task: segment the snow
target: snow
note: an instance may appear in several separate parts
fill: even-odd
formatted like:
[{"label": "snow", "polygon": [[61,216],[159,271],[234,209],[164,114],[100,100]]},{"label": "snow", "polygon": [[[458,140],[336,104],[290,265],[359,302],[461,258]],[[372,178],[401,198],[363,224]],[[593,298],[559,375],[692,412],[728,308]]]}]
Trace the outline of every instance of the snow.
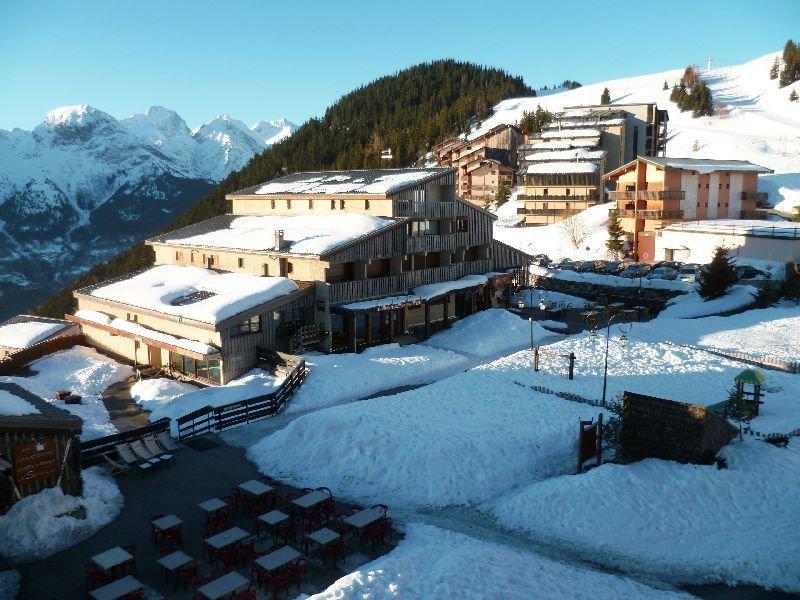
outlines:
[{"label": "snow", "polygon": [[719,171],[744,172],[754,172],[762,174],[772,173],[772,170],[766,168],[752,163],[748,161],[742,161],[726,159],[704,159],[682,158],[671,155],[666,157],[649,157],[645,160],[672,168],[679,169],[693,170],[701,174],[707,174]]},{"label": "snow", "polygon": [[21,574],[16,570],[6,570],[4,571],[0,571],[0,600],[15,600],[19,592],[21,581]]},{"label": "snow", "polygon": [[[65,495],[60,488],[48,488],[18,501],[4,516],[0,516],[0,554],[16,561],[30,561],[45,557],[76,544],[92,535],[119,515],[123,505],[123,496],[113,479],[105,475],[98,466],[82,471],[84,486],[83,496],[78,497]],[[86,518],[77,518],[68,514],[80,508],[85,507]]]},{"label": "snow", "polygon": [[795,440],[784,450],[759,441],[745,440],[722,449],[729,468],[720,470],[713,466],[685,465],[653,458],[628,465],[606,464],[579,476],[563,476],[527,486],[494,503],[491,511],[502,524],[517,531],[522,529],[537,540],[571,548],[591,560],[628,571],[647,572],[678,582],[703,582],[746,583],[800,593],[800,522],[797,518],[800,494],[800,479],[796,476],[800,463],[800,445]]},{"label": "snow", "polygon": [[539,163],[528,166],[521,173],[526,174],[586,174],[598,172],[598,165],[594,163],[580,162],[547,162],[545,163]]},{"label": "snow", "polygon": [[552,139],[575,138],[601,137],[601,131],[597,129],[587,128],[581,128],[579,129],[571,129],[549,130],[541,132],[541,139]]},{"label": "snow", "polygon": [[112,317],[98,311],[90,310],[77,310],[74,316],[84,319],[143,337],[158,341],[204,355],[218,354],[218,349],[202,342],[180,338],[154,330],[124,319]]},{"label": "snow", "polygon": [[537,152],[525,156],[523,160],[535,162],[544,161],[554,161],[575,160],[579,159],[584,160],[601,160],[606,154],[606,150],[589,150],[582,148],[576,148],[574,149],[549,151],[541,152]]},{"label": "snow", "polygon": [[166,236],[166,242],[194,247],[237,249],[252,251],[273,251],[275,247],[275,231],[282,230],[285,245],[280,251],[302,254],[320,254],[360,237],[397,223],[396,220],[354,213],[349,214],[290,216],[247,216],[233,219],[227,227],[210,232],[186,238],[172,237]]},{"label": "snow", "polygon": [[[0,378],[0,382],[15,383],[47,401],[80,417],[83,421],[82,440],[88,440],[116,433],[116,429],[110,421],[108,413],[100,395],[108,386],[118,382],[124,381],[133,375],[133,368],[120,364],[91,348],[76,346],[71,349],[47,356],[30,364],[28,368],[35,373],[28,377],[6,376]],[[82,397],[82,404],[68,404],[55,400],[55,393],[60,390],[69,390]]]},{"label": "snow", "polygon": [[690,319],[718,314],[743,308],[753,303],[757,292],[754,287],[746,285],[734,285],[729,289],[727,294],[718,298],[706,301],[702,299],[696,291],[681,295],[671,300],[666,308],[659,314],[659,318],[670,319]]},{"label": "snow", "polygon": [[[695,285],[678,280],[668,280],[641,278],[626,278],[618,276],[589,272],[578,272],[570,270],[533,266],[529,269],[534,274],[567,281],[583,282],[618,287],[651,288],[671,290],[682,292],[688,292],[694,289]],[[587,254],[591,252],[591,250],[584,250]]]},{"label": "snow", "polygon": [[367,310],[387,306],[392,306],[429,300],[460,290],[483,285],[489,281],[487,275],[469,275],[456,280],[424,285],[413,289],[409,295],[387,297],[371,300],[355,302],[343,305],[343,308],[351,310]]},{"label": "snow", "polygon": [[571,598],[619,599],[682,598],[686,595],[653,588],[618,575],[608,574],[559,562],[537,555],[421,523],[412,523],[406,526],[405,537],[391,552],[339,579],[324,591],[311,596],[309,600],[353,600],[357,599],[386,600],[401,598],[499,598],[532,600],[536,599]]},{"label": "snow", "polygon": [[273,392],[283,380],[260,369],[255,369],[223,386],[215,386],[199,389],[195,386],[166,379],[155,379],[136,383],[131,389],[132,398],[146,410],[150,411],[149,418],[151,422],[164,418],[172,418],[172,432],[177,433],[176,419],[184,415],[207,406],[216,407],[252,398]]},{"label": "snow", "polygon": [[552,140],[544,142],[539,142],[529,145],[528,149],[534,151],[546,149],[566,150],[572,148],[592,148],[597,146],[599,144],[594,140],[590,140],[570,139],[568,140]]},{"label": "snow", "polygon": [[34,321],[23,322],[10,324],[0,326],[0,347],[16,349],[26,348],[43,340],[68,326],[66,323],[57,323]]},{"label": "snow", "polygon": [[296,393],[286,408],[286,412],[293,413],[330,406],[358,399],[386,390],[401,386],[424,384],[468,368],[470,364],[467,358],[453,351],[416,344],[402,347],[398,344],[386,344],[366,349],[358,354],[310,354],[304,355],[309,372],[304,383]]},{"label": "snow", "polygon": [[38,409],[22,398],[4,389],[0,389],[0,415],[5,415],[18,416],[41,413]]},{"label": "snow", "polygon": [[494,113],[469,135],[477,135],[501,124],[518,123],[526,111],[535,111],[538,105],[551,112],[558,112],[569,106],[594,105],[605,87],[609,88],[613,100],[609,108],[630,103],[656,102],[659,108],[669,110],[669,139],[666,152],[671,156],[699,158],[743,160],[775,170],[775,174],[759,176],[759,190],[769,192],[769,202],[779,210],[789,213],[800,203],[800,120],[797,113],[797,105],[788,101],[788,96],[793,87],[800,91],[800,83],[780,89],[777,82],[768,78],[769,69],[779,52],[774,52],[743,64],[719,67],[699,73],[712,91],[714,102],[726,105],[725,114],[693,119],[690,112],[680,112],[669,98],[671,90],[662,90],[665,79],[669,86],[680,79],[685,65],[677,65],[675,70],[585,85],[579,88],[536,97],[507,99],[495,106]]},{"label": "snow", "polygon": [[297,418],[281,429],[248,448],[248,457],[264,472],[300,487],[326,485],[336,494],[364,502],[384,502],[394,507],[438,507],[484,501],[522,483],[574,470],[578,420],[596,417],[600,409],[535,392],[489,370],[474,369],[411,391],[319,410]]},{"label": "snow", "polygon": [[357,171],[306,172],[301,179],[296,175],[290,176],[286,182],[281,178],[263,185],[256,190],[256,194],[378,194],[384,195],[403,187],[411,185],[426,178],[441,174],[444,169],[431,168],[427,169],[383,169],[386,174],[369,181]]},{"label": "snow", "polygon": [[[284,277],[260,277],[242,273],[219,273],[198,267],[174,265],[160,265],[126,279],[91,290],[92,296],[162,313],[214,324],[298,289],[296,283]],[[180,305],[173,305],[172,302],[199,291],[211,293],[210,297]]]}]

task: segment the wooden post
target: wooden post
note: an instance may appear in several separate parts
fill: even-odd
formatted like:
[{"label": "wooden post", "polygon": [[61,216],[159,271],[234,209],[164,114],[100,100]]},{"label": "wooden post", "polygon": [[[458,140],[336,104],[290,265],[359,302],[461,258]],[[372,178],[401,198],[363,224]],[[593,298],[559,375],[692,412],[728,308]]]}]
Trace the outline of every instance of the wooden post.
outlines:
[{"label": "wooden post", "polygon": [[476,303],[475,292],[473,291],[469,291],[471,292],[468,292],[470,296],[470,315],[471,315],[475,314],[476,310]]},{"label": "wooden post", "polygon": [[534,348],[534,371],[537,372],[539,371],[539,350],[538,346]]},{"label": "wooden post", "polygon": [[450,327],[448,314],[449,310],[449,294],[447,294],[444,298],[444,307],[443,305],[444,319],[445,327],[448,328]]},{"label": "wooden post", "polygon": [[599,412],[597,428],[596,445],[596,466],[600,466],[602,458],[602,451],[603,429],[603,414]]},{"label": "wooden post", "polygon": [[760,393],[760,385],[754,385],[753,397],[754,405],[754,415],[757,416],[759,415]]},{"label": "wooden post", "polygon": [[371,314],[369,311],[365,311],[364,315],[365,319],[365,328],[366,342],[367,346],[371,345],[372,339],[372,323]]},{"label": "wooden post", "polygon": [[393,343],[394,337],[394,309],[390,309],[389,312],[389,341]]},{"label": "wooden post", "polygon": [[574,352],[570,352],[569,357],[569,379],[573,381],[574,374],[574,370],[575,356]]},{"label": "wooden post", "polygon": [[429,338],[431,333],[430,320],[430,305],[428,301],[424,301],[424,325],[425,337]]},{"label": "wooden post", "polygon": [[352,313],[350,317],[350,327],[351,345],[354,353],[358,353],[356,332],[357,324],[357,318],[356,313]]}]

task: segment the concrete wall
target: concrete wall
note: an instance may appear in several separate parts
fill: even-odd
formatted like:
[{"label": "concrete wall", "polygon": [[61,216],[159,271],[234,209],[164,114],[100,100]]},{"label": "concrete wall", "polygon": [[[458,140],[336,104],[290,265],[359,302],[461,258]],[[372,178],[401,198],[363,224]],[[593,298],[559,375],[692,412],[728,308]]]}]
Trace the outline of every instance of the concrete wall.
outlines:
[{"label": "concrete wall", "polygon": [[[665,229],[659,232],[656,238],[655,253],[655,260],[666,260],[667,249],[675,250],[673,259],[704,264],[710,262],[716,247],[723,246],[728,249],[730,255],[750,259],[789,262],[800,261],[800,240],[749,236],[738,234],[709,233],[684,231],[673,231]],[[768,221],[763,226],[768,227]]]},{"label": "concrete wall", "polygon": [[392,200],[388,198],[364,196],[342,197],[341,195],[312,194],[294,196],[290,198],[277,196],[241,197],[232,199],[232,215],[280,215],[289,216],[293,215],[358,213],[376,216],[392,216]]}]

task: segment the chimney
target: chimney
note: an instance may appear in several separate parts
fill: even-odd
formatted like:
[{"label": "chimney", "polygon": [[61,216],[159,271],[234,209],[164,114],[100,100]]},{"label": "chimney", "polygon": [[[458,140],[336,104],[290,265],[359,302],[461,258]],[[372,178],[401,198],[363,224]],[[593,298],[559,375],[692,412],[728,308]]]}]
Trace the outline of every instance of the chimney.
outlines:
[{"label": "chimney", "polygon": [[275,235],[274,250],[279,252],[282,248],[284,243],[284,230],[275,230]]}]

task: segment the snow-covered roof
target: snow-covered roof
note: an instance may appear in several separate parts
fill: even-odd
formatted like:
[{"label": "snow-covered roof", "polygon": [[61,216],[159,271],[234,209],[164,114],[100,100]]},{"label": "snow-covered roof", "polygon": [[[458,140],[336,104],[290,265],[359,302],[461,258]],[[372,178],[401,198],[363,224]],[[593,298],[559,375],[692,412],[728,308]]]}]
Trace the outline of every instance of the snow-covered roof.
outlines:
[{"label": "snow-covered roof", "polygon": [[197,267],[173,265],[160,265],[125,279],[93,289],[88,292],[91,296],[165,314],[213,324],[297,290],[297,283],[283,277],[262,277],[241,273],[220,273]]},{"label": "snow-covered roof", "polygon": [[283,231],[284,244],[279,251],[292,253],[318,255],[363,236],[397,223],[397,220],[356,213],[327,215],[317,214],[291,216],[224,216],[159,236],[150,241],[194,247],[254,251],[275,252],[275,231]]},{"label": "snow-covered roof", "polygon": [[0,416],[4,416],[9,415],[14,416],[18,416],[34,414],[39,414],[40,411],[34,406],[21,397],[8,390],[0,388]]},{"label": "snow-covered roof", "polygon": [[592,139],[585,139],[583,140],[553,140],[532,144],[529,145],[531,149],[538,150],[544,149],[549,150],[567,149],[580,147],[585,148],[592,148],[597,146],[597,142]]},{"label": "snow-covered roof", "polygon": [[600,130],[591,128],[581,129],[576,129],[564,129],[549,131],[545,131],[541,133],[541,138],[544,139],[582,138],[591,137],[600,137],[601,133]]},{"label": "snow-covered roof", "polygon": [[441,168],[422,168],[357,170],[343,171],[305,172],[286,175],[272,181],[235,192],[231,195],[313,194],[362,194],[385,195],[452,171],[450,167]]},{"label": "snow-covered roof", "polygon": [[578,159],[583,160],[600,160],[606,155],[606,151],[602,150],[590,150],[582,148],[575,149],[539,152],[530,154],[524,157],[525,161],[537,162],[554,161],[566,161]]},{"label": "snow-covered roof", "polygon": [[584,174],[595,173],[598,169],[598,165],[594,163],[584,162],[545,162],[531,165],[521,171],[524,174]]},{"label": "snow-covered roof", "polygon": [[711,220],[689,221],[672,224],[662,229],[665,231],[678,231],[696,233],[706,233],[722,235],[747,235],[765,237],[764,236],[796,239],[800,242],[800,222],[784,221],[744,220],[730,219],[720,219],[718,220]]},{"label": "snow-covered roof", "polygon": [[22,316],[7,323],[0,325],[0,347],[12,349],[22,349],[33,345],[68,327],[69,323],[61,321],[49,320],[39,320],[35,317]]},{"label": "snow-covered roof", "polygon": [[[487,275],[469,275],[456,280],[442,282],[420,286],[414,289],[407,295],[387,297],[374,300],[361,301],[342,305],[342,308],[355,311],[372,309],[389,306],[395,306],[419,302],[436,298],[451,292],[487,284],[488,280]],[[498,273],[489,273],[490,277]]]},{"label": "snow-covered roof", "polygon": [[709,159],[667,157],[643,157],[643,160],[669,168],[692,170],[705,174],[717,171],[753,172],[760,173],[773,173],[773,170],[755,164],[744,160]]},{"label": "snow-covered roof", "polygon": [[100,311],[90,310],[79,310],[74,314],[78,318],[107,326],[139,336],[191,351],[205,356],[215,354],[219,352],[217,348],[203,342],[177,337],[148,328],[137,323],[109,315]]},{"label": "snow-covered roof", "polygon": [[609,119],[592,119],[584,121],[577,121],[559,120],[549,123],[546,127],[546,129],[551,130],[562,128],[575,128],[577,129],[584,128],[616,126],[622,125],[626,120],[622,118],[611,118]]}]

